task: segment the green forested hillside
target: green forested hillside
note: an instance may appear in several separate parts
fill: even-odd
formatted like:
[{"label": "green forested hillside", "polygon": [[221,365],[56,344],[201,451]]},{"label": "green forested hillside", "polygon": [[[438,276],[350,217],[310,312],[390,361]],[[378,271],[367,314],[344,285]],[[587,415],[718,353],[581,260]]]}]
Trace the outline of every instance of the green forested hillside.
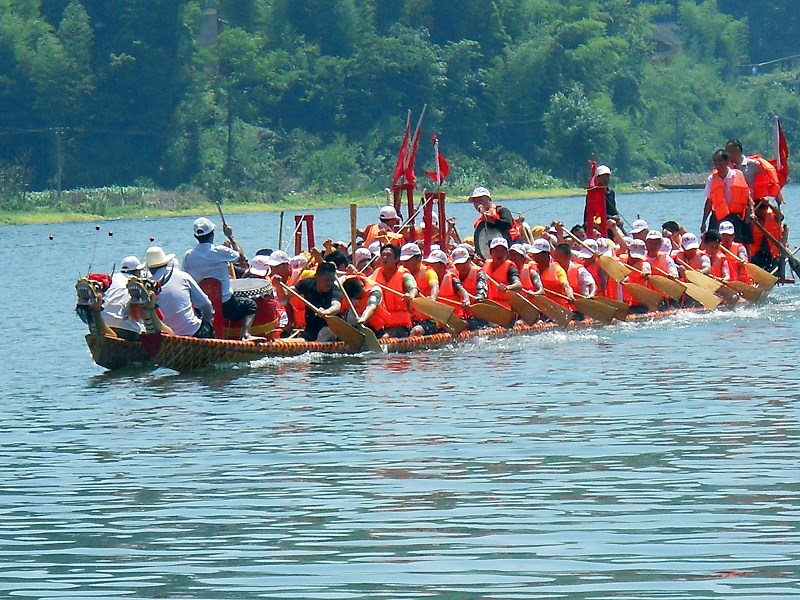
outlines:
[{"label": "green forested hillside", "polygon": [[196,186],[208,192],[273,201],[292,191],[376,190],[387,184],[409,110],[429,106],[417,171],[431,167],[430,134],[437,133],[452,167],[451,186],[466,188],[477,182],[528,188],[552,183],[551,176],[573,183],[584,182],[590,155],[610,164],[620,178],[632,181],[666,173],[707,170],[709,154],[729,137],[740,137],[748,150],[774,155],[772,119],[778,113],[792,148],[800,138],[800,106],[797,95],[800,58],[772,61],[800,54],[800,7],[796,0],[765,0],[761,2],[698,0],[245,0],[0,0],[0,185],[6,195],[23,185],[35,189],[62,187],[149,184],[161,187]]}]

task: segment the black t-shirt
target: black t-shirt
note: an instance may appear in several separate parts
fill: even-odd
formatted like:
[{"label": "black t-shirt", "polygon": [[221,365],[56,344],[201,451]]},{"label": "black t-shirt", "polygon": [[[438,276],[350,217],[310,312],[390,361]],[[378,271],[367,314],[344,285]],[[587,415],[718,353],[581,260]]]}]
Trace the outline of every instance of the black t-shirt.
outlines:
[{"label": "black t-shirt", "polygon": [[[334,301],[341,302],[342,296],[340,288],[334,284],[334,286],[329,292],[318,292],[316,277],[311,277],[302,280],[295,285],[296,291],[312,304],[321,309],[328,309]],[[314,338],[326,324],[325,320],[317,315],[310,308],[306,307],[306,333],[313,333]]]}]

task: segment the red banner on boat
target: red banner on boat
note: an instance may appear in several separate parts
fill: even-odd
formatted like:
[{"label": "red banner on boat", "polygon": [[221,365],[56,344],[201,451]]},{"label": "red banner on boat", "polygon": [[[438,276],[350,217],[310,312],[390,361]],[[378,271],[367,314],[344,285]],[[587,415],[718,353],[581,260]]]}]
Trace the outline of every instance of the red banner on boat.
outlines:
[{"label": "red banner on boat", "polygon": [[779,118],[775,117],[776,127],[776,143],[777,149],[776,158],[770,161],[776,168],[778,176],[778,181],[781,188],[783,187],[788,179],[789,171],[788,165],[789,151],[788,145],[781,126]]},{"label": "red banner on boat", "polygon": [[606,187],[602,186],[595,186],[588,189],[586,195],[586,202],[585,213],[586,217],[585,230],[588,237],[594,238],[595,236],[593,229],[597,229],[603,237],[607,237],[607,232],[606,223],[607,219],[606,204]]},{"label": "red banner on boat", "polygon": [[407,121],[404,135],[398,155],[397,162],[393,174],[392,187],[396,186],[399,180],[404,174],[407,163],[406,159],[407,157],[408,145],[410,134],[411,111],[409,109],[407,117]]},{"label": "red banner on boat", "polygon": [[442,185],[449,172],[449,165],[443,156],[439,151],[439,142],[438,138],[435,134],[432,138],[434,146],[434,155],[436,163],[436,172],[426,172],[426,175],[434,181],[438,187]]}]

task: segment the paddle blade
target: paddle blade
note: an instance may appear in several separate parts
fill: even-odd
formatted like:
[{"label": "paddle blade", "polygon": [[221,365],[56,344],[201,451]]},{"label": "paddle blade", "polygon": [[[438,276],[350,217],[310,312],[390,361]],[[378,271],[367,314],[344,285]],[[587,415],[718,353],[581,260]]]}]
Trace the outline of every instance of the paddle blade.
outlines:
[{"label": "paddle blade", "polygon": [[744,263],[744,267],[748,274],[759,287],[763,288],[767,291],[771,290],[780,279],[758,266],[749,262]]},{"label": "paddle blade", "polygon": [[687,269],[685,273],[685,277],[687,281],[692,283],[697,286],[707,290],[712,293],[717,292],[722,287],[722,283],[705,274]]},{"label": "paddle blade", "polygon": [[429,317],[438,323],[445,324],[454,313],[454,309],[429,298],[423,297],[412,298],[412,304],[417,311]]},{"label": "paddle blade", "polygon": [[364,342],[361,349],[368,352],[382,352],[383,350],[378,340],[374,331],[370,328],[360,324],[357,329],[364,335]]},{"label": "paddle blade", "polygon": [[605,324],[609,324],[614,320],[616,312],[616,308],[599,302],[593,299],[587,298],[576,297],[575,301],[575,305],[578,311],[591,318]]},{"label": "paddle blade", "polygon": [[574,317],[572,311],[569,311],[553,300],[542,295],[531,296],[531,303],[549,319],[563,327],[567,326]]},{"label": "paddle blade", "polygon": [[466,329],[467,323],[457,315],[453,314],[443,326],[453,337],[457,337],[460,333]]},{"label": "paddle blade", "polygon": [[652,311],[656,310],[664,299],[663,295],[640,284],[634,283],[622,284],[628,293],[640,303],[648,307],[648,309]]},{"label": "paddle blade", "polygon": [[538,321],[540,314],[539,310],[534,305],[519,294],[515,292],[507,292],[507,298],[513,309],[519,316],[522,320],[531,325],[535,324]]},{"label": "paddle blade", "polygon": [[631,269],[609,256],[604,256],[602,255],[598,257],[598,262],[601,268],[613,279],[619,283],[627,276],[631,273]]},{"label": "paddle blade", "polygon": [[335,316],[326,316],[325,319],[328,326],[334,334],[342,340],[352,351],[357,352],[361,349],[364,343],[365,337],[363,333],[339,317]]},{"label": "paddle blade", "polygon": [[602,296],[596,296],[594,299],[595,301],[615,308],[615,318],[619,320],[624,320],[626,317],[630,308],[627,303]]},{"label": "paddle blade", "polygon": [[686,294],[701,304],[706,308],[711,309],[716,309],[722,301],[722,299],[707,289],[701,287],[689,281],[690,282],[686,282]]},{"label": "paddle blade", "polygon": [[749,301],[754,303],[759,301],[765,292],[764,289],[753,286],[741,281],[729,281],[726,285],[731,289]]},{"label": "paddle blade", "polygon": [[510,310],[502,306],[488,300],[479,300],[472,304],[471,309],[475,317],[482,320],[499,325],[506,328],[510,327],[513,323],[514,319],[514,313]]},{"label": "paddle blade", "polygon": [[650,281],[655,288],[675,300],[680,300],[682,297],[686,289],[684,285],[680,282],[665,276],[657,275],[650,275]]}]

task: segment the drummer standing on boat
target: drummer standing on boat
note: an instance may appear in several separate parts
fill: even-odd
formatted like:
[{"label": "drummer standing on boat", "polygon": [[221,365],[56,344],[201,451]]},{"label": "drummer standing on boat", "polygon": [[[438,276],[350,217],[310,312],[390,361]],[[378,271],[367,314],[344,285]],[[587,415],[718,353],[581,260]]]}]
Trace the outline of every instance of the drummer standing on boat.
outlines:
[{"label": "drummer standing on boat", "polygon": [[[487,229],[494,230],[495,234],[502,236],[507,242],[507,247],[516,242],[520,236],[520,229],[510,210],[494,203],[489,190],[484,187],[476,187],[468,199],[480,214],[474,224],[476,244],[478,244],[478,238],[482,237],[482,230]],[[492,235],[486,242],[489,242],[496,236]]]},{"label": "drummer standing on boat", "polygon": [[183,261],[183,269],[199,283],[204,279],[209,278],[217,279],[221,285],[221,298],[224,318],[231,321],[241,321],[241,340],[259,341],[264,339],[251,335],[251,330],[258,308],[254,300],[250,298],[240,298],[233,295],[230,280],[229,264],[244,260],[244,253],[233,237],[232,228],[226,223],[222,230],[233,246],[213,245],[215,224],[210,220],[202,216],[193,223],[193,232],[198,244],[187,252]]}]

